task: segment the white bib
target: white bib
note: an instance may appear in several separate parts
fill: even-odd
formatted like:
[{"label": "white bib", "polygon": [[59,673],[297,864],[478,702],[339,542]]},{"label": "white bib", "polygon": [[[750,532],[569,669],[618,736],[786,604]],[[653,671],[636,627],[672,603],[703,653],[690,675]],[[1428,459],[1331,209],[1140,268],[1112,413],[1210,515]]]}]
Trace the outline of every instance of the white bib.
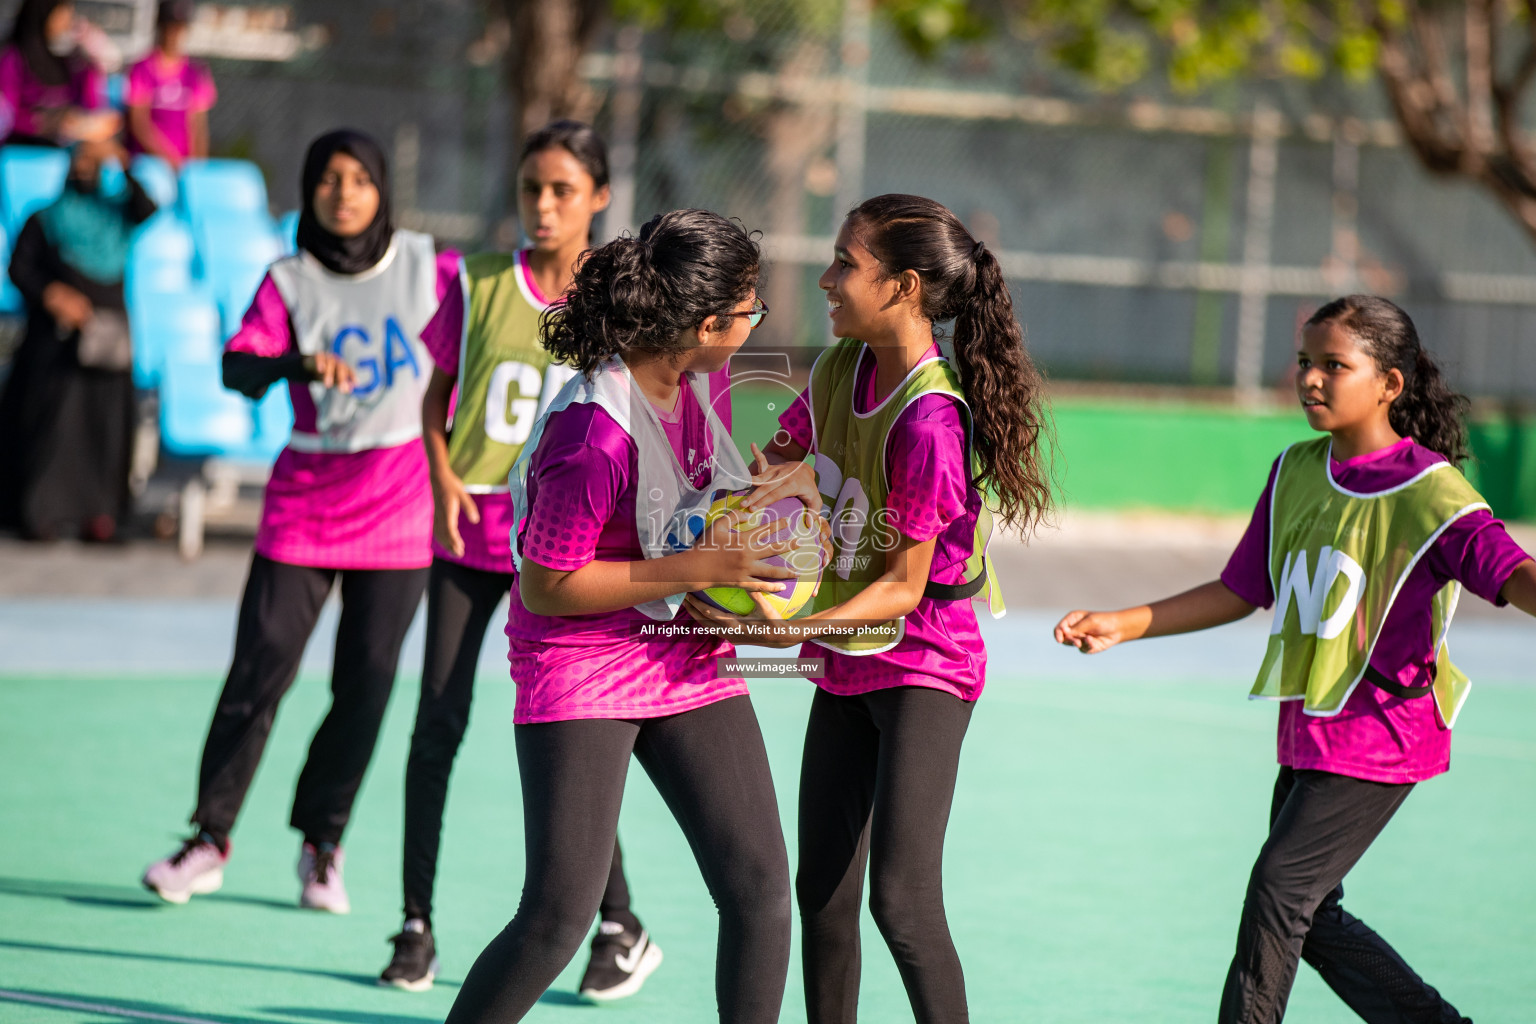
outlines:
[{"label": "white bib", "polygon": [[[693,486],[673,451],[657,415],[621,359],[615,356],[595,371],[591,380],[579,374],[566,383],[537,422],[510,474],[509,487],[514,506],[511,545],[515,564],[520,570],[523,557],[518,545],[518,532],[528,513],[527,474],[549,416],[574,404],[595,403],[605,410],[636,444],[636,528],[645,559],[658,558],[689,548],[703,529],[708,508],[717,497],[751,485],[749,470],[712,406],[708,377],[694,373],[683,374],[704,414],[711,445],[711,478],[701,490]],[[646,616],[663,622],[675,618],[685,595],[681,592],[635,606]]]},{"label": "white bib", "polygon": [[275,262],[268,271],[286,304],[298,348],[307,356],[326,351],[341,357],[356,371],[357,383],[351,394],[313,382],[308,386],[317,411],[315,431],[293,431],[289,447],[306,452],[353,452],[395,446],[420,437],[420,404],[431,374],[432,360],[419,336],[437,309],[437,259],[431,235],[397,230],[384,257],[375,266],[353,276],[334,273],[305,251]]}]

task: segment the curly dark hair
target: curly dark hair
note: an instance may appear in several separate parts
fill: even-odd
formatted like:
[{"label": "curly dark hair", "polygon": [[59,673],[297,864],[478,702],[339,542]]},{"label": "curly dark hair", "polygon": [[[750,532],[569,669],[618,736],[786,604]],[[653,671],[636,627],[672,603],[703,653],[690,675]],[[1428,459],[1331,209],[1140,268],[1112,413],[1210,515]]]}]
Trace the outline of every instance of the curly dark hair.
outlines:
[{"label": "curly dark hair", "polygon": [[888,194],[866,200],[848,214],[852,231],[890,277],[914,269],[922,282],[922,315],[936,324],[952,320],[955,361],[973,421],[972,445],[980,464],[974,485],[994,492],[1004,524],[1027,534],[1046,520],[1053,506],[1055,437],[1042,376],[1029,357],[1002,270],[994,254],[974,238],[951,211],[934,200],[912,195]]},{"label": "curly dark hair", "polygon": [[[756,240],[741,225],[709,211],[688,208],[655,216],[641,228],[638,237],[623,236],[593,250],[581,263],[565,301],[544,311],[540,327],[545,348],[560,361],[576,367],[589,377],[608,358],[634,351],[681,353],[687,347],[679,337],[714,315],[727,313],[749,297],[758,285],[761,256]],[[730,321],[720,321],[718,329],[727,329]]]},{"label": "curly dark hair", "polygon": [[1379,296],[1356,294],[1334,299],[1317,310],[1305,323],[1309,327],[1332,323],[1352,334],[1383,374],[1397,368],[1404,379],[1404,391],[1389,408],[1389,421],[1393,430],[1442,455],[1458,466],[1469,457],[1465,418],[1470,401],[1450,387],[1437,364],[1422,346],[1416,328],[1408,314],[1394,303]]}]

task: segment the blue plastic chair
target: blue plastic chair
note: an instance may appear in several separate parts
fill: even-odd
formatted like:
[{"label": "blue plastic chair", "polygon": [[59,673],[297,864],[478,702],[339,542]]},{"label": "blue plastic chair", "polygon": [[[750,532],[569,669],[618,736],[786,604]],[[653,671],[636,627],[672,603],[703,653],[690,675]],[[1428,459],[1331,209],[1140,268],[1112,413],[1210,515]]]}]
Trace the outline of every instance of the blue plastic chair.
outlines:
[{"label": "blue plastic chair", "polygon": [[18,314],[24,311],[24,300],[12,282],[8,273],[11,254],[11,236],[0,223],[0,314]]},{"label": "blue plastic chair", "polygon": [[0,221],[10,238],[17,237],[27,217],[53,201],[62,193],[70,161],[67,151],[42,147],[6,146],[0,149]]},{"label": "blue plastic chair", "polygon": [[180,194],[183,207],[196,230],[198,222],[209,215],[224,213],[268,213],[266,184],[260,169],[254,164],[244,160],[215,159],[188,163],[183,169],[180,184]]},{"label": "blue plastic chair", "polygon": [[300,216],[300,210],[291,210],[284,213],[278,220],[278,231],[286,247],[284,253],[286,255],[292,254],[297,251],[297,235]]},{"label": "blue plastic chair", "polygon": [[222,326],[222,336],[227,340],[239,330],[245,313],[250,306],[266,273],[266,265],[243,266],[229,266],[222,268],[212,283],[213,296],[218,307]]},{"label": "blue plastic chair", "polygon": [[195,362],[218,367],[222,357],[221,337],[217,307],[204,289],[195,288],[189,291],[163,292],[131,290],[127,293],[129,317],[133,340],[135,382],[138,386],[147,388],[159,385],[165,363],[173,358],[185,362]]},{"label": "blue plastic chair", "polygon": [[236,393],[223,388],[219,366],[170,358],[165,362],[160,385],[161,440],[168,451],[181,456],[216,456],[243,455],[251,451],[256,432],[256,423],[251,402]]},{"label": "blue plastic chair", "polygon": [[150,197],[162,211],[172,210],[176,204],[179,192],[176,175],[167,161],[160,157],[149,154],[141,154],[133,158],[131,165],[131,172]]},{"label": "blue plastic chair", "polygon": [[214,229],[202,236],[196,236],[198,259],[205,277],[212,279],[225,267],[265,267],[286,254],[285,244],[273,221],[264,214],[256,217],[232,216],[220,219],[216,225],[208,225]]},{"label": "blue plastic chair", "polygon": [[184,295],[167,295],[149,306],[146,317],[149,330],[161,340],[166,361],[198,362],[218,369],[221,362],[223,348],[217,307],[204,292]]},{"label": "blue plastic chair", "polygon": [[141,225],[134,235],[129,255],[129,274],[137,267],[154,266],[172,266],[182,268],[191,276],[195,254],[195,245],[189,229],[171,212],[159,212]]},{"label": "blue plastic chair", "polygon": [[[192,271],[194,250],[190,232],[171,212],[162,212],[151,218],[134,236],[125,274],[125,295],[134,341],[134,375],[136,384],[144,389],[156,386],[164,356],[166,335],[193,332],[200,328],[176,326],[189,314],[167,314],[165,309],[182,307],[189,304],[207,309],[213,296],[194,282]],[[201,330],[207,327],[205,315]]]}]

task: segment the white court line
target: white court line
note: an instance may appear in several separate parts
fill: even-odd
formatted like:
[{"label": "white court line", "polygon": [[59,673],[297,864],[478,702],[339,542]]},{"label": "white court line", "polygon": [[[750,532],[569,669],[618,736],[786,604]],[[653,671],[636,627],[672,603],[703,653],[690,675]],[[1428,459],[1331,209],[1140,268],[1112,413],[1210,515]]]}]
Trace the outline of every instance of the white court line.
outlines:
[{"label": "white court line", "polygon": [[166,1014],[120,1007],[29,994],[0,989],[0,999],[61,1009],[83,1011],[102,1015],[161,1022],[168,1024],[219,1024],[208,1019]]}]

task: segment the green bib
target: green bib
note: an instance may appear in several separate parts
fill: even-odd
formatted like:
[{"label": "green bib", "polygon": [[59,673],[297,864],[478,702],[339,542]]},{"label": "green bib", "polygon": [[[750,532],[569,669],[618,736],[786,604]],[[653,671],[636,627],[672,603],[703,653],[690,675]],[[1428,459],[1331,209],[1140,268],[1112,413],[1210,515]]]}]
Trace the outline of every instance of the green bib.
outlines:
[{"label": "green bib", "polygon": [[[1306,713],[1323,717],[1337,714],[1366,674],[1379,633],[1406,578],[1442,532],[1463,515],[1489,506],[1450,463],[1438,463],[1402,485],[1374,494],[1351,493],[1334,482],[1329,464],[1332,440],[1326,437],[1293,445],[1282,454],[1272,493],[1269,555],[1275,610],[1268,646],[1251,697],[1285,700],[1303,699]],[[1450,582],[1435,595],[1431,612],[1438,661],[1432,690],[1441,722],[1449,729],[1467,695],[1471,681],[1449,661],[1446,637],[1460,591],[1459,583]]]},{"label": "green bib", "polygon": [[[921,362],[891,394],[867,414],[855,413],[855,386],[863,359],[874,357],[860,340],[846,339],[821,354],[812,370],[809,388],[818,489],[831,513],[833,553],[810,611],[825,610],[848,600],[886,572],[886,557],[900,538],[887,509],[886,446],[890,432],[903,410],[923,395],[938,393],[955,397],[963,411],[968,443],[971,429],[970,411],[951,366],[941,357]],[[986,551],[992,531],[992,513],[983,502],[965,572],[966,581],[981,583],[980,599],[986,599],[994,617],[1003,615],[1002,594]],[[843,637],[825,637],[815,642],[835,651],[858,655],[881,653],[894,647],[904,634],[904,618]]]},{"label": "green bib", "polygon": [[470,493],[506,492],[509,472],[543,409],[575,371],[553,361],[540,342],[539,319],[548,304],[540,301],[528,286],[523,254],[486,253],[464,257],[460,271],[464,300],[463,333],[461,337],[457,397],[448,443],[450,464]]}]

